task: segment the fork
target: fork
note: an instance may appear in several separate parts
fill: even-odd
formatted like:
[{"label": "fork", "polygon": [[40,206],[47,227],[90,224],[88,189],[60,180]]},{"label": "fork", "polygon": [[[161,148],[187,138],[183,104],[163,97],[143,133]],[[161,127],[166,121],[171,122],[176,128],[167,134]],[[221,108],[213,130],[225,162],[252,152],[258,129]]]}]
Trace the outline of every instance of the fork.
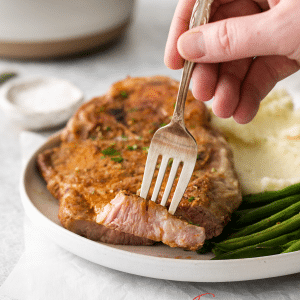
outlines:
[{"label": "fork", "polygon": [[[152,201],[156,202],[165,174],[168,164],[173,158],[172,165],[160,205],[165,206],[169,197],[180,163],[184,163],[183,164],[179,179],[169,207],[169,213],[174,214],[190,180],[197,160],[197,144],[194,138],[185,127],[184,118],[184,109],[192,72],[194,66],[194,62],[185,61],[183,71],[173,115],[171,122],[167,125],[157,130],[152,138],[148,153],[140,194],[141,197],[146,199],[151,185],[157,162],[159,156],[162,157],[160,166],[151,199]],[[189,28],[201,25],[208,22],[211,4],[214,0],[196,0],[191,17]]]}]

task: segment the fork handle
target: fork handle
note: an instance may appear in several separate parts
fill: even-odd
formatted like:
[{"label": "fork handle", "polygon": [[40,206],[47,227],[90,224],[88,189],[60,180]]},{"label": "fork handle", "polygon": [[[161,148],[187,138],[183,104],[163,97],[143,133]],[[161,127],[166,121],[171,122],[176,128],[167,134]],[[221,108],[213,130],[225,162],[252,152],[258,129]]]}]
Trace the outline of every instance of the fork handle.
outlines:
[{"label": "fork handle", "polygon": [[[181,79],[178,93],[175,107],[172,119],[172,122],[177,122],[184,127],[184,111],[185,103],[188,91],[192,73],[193,69],[195,63],[190,61],[185,61],[184,64],[183,71]],[[190,29],[204,24],[208,22],[209,18],[210,10],[213,0],[196,0],[191,17],[189,27]]]}]

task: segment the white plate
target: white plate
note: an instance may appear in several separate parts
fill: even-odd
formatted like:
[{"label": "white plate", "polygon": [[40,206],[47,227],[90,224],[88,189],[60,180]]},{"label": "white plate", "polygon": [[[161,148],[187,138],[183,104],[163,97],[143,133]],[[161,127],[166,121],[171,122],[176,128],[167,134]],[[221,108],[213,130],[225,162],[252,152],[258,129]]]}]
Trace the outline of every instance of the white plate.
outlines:
[{"label": "white plate", "polygon": [[21,184],[21,197],[26,212],[32,221],[43,230],[44,234],[65,249],[83,258],[103,266],[129,273],[154,278],[181,281],[198,282],[223,282],[249,280],[273,277],[300,272],[300,251],[290,253],[257,258],[218,261],[210,260],[213,255],[199,255],[194,252],[171,248],[163,245],[147,246],[117,246],[100,243],[86,239],[63,228],[60,224],[57,216],[59,207],[57,200],[53,198],[47,189],[45,183],[39,174],[36,164],[36,158],[38,153],[59,143],[59,136],[53,136],[29,159],[22,173]]}]

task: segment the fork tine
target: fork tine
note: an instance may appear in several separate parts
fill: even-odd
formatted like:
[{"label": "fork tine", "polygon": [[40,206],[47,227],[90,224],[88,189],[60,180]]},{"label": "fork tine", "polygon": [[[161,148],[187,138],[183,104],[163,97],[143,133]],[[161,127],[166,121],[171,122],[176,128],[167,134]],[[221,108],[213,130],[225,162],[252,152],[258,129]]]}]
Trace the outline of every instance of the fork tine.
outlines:
[{"label": "fork tine", "polygon": [[170,204],[169,211],[170,214],[174,214],[176,210],[178,205],[182,198],[186,188],[189,182],[193,172],[195,163],[186,162],[188,163],[184,163],[175,191]]},{"label": "fork tine", "polygon": [[180,161],[179,159],[174,159],[172,163],[171,171],[170,172],[167,183],[166,188],[165,188],[162,200],[160,204],[163,206],[165,206],[168,198],[174,181],[177,171]]},{"label": "fork tine", "polygon": [[140,195],[142,198],[146,199],[147,196],[150,188],[153,177],[154,172],[156,167],[156,163],[158,159],[158,153],[154,152],[149,150],[146,162],[143,178]]},{"label": "fork tine", "polygon": [[159,191],[161,187],[162,182],[165,174],[169,158],[168,160],[167,156],[163,156],[162,159],[160,166],[158,175],[156,181],[154,189],[152,195],[151,200],[155,202],[156,202]]}]

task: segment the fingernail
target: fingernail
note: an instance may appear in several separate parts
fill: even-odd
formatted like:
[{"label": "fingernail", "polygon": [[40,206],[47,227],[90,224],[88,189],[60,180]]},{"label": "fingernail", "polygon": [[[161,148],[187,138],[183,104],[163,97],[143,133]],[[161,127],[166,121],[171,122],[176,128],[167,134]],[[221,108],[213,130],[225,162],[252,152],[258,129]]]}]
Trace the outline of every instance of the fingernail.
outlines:
[{"label": "fingernail", "polygon": [[190,30],[191,31],[185,32],[187,33],[182,34],[178,41],[178,50],[182,57],[188,60],[194,60],[203,56],[204,56],[206,51],[205,46],[204,37],[202,32]]}]

